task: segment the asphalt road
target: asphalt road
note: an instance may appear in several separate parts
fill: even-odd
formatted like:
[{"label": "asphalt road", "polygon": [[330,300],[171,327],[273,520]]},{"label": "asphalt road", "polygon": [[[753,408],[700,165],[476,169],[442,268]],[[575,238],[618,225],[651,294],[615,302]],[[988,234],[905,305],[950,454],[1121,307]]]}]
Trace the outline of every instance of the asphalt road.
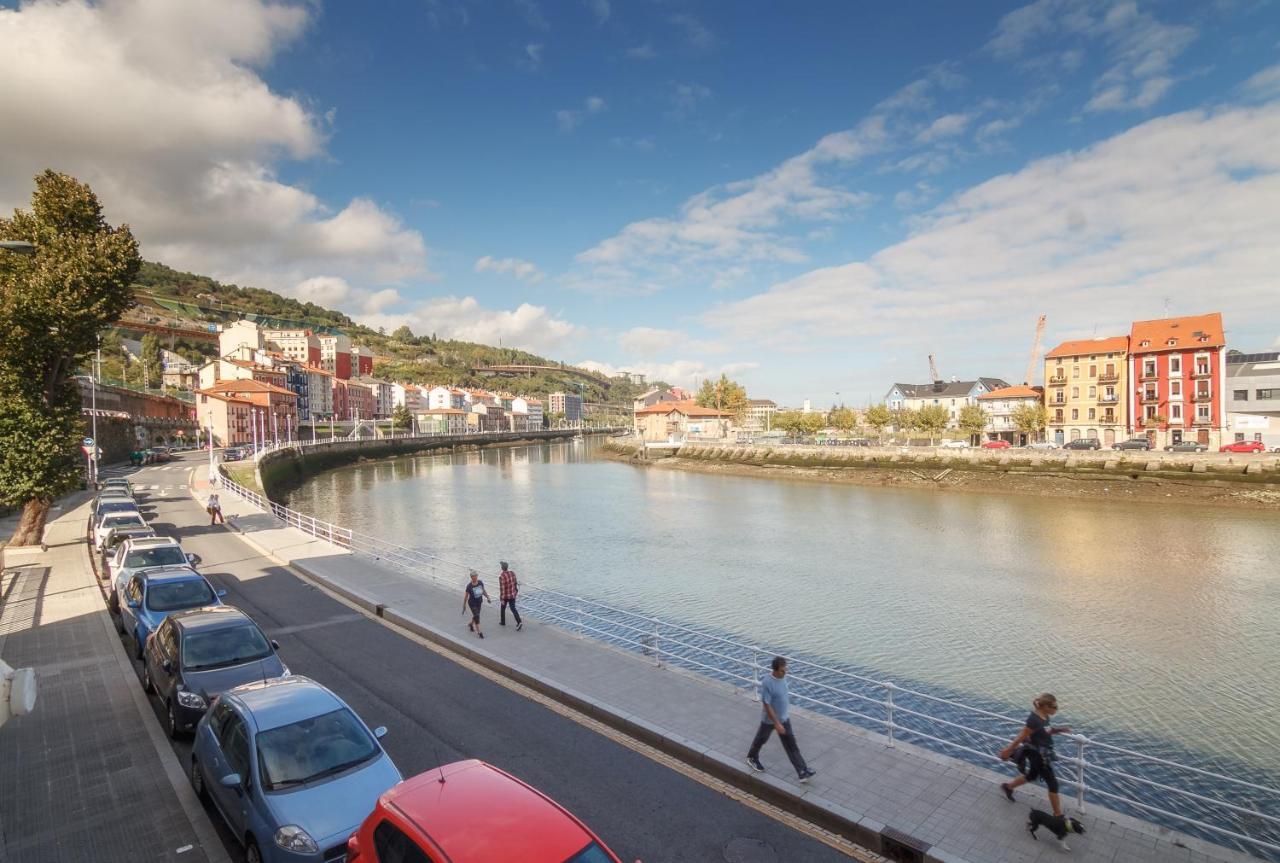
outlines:
[{"label": "asphalt road", "polygon": [[[335,690],[370,726],[387,725],[386,748],[405,777],[457,760],[477,757],[501,767],[547,793],[590,825],[626,861],[746,861],[793,863],[849,860],[844,854],[467,669],[351,609],[256,552],[224,527],[210,527],[203,509],[186,492],[187,469],[198,463],[198,454],[189,454],[168,465],[142,467],[130,479],[162,489],[139,493],[139,499],[158,534],[177,536],[187,551],[201,555],[201,571],[228,594],[224,601],[249,613],[281,646],[281,656],[294,673],[306,675]],[[210,814],[234,860],[243,860],[242,850],[212,808]],[[189,764],[189,741],[173,744],[184,767]],[[484,812],[479,812],[474,829],[484,830]],[[752,849],[747,858],[738,855],[743,847]],[[766,847],[741,841],[745,838],[765,843]],[[158,721],[161,705],[152,698]]]}]

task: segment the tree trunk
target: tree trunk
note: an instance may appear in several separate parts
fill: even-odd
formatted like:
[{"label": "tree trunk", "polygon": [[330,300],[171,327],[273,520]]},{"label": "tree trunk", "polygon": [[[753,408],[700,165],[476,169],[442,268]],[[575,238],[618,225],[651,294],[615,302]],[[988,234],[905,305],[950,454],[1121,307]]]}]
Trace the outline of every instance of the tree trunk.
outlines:
[{"label": "tree trunk", "polygon": [[25,502],[18,526],[10,541],[10,545],[17,546],[40,545],[52,500],[44,498],[35,498]]}]

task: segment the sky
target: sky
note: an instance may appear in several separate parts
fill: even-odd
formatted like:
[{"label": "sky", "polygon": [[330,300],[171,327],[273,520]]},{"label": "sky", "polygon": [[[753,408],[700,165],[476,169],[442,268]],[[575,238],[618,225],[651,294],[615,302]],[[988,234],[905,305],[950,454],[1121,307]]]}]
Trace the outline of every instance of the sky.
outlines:
[{"label": "sky", "polygon": [[1257,352],[1280,344],[1280,1],[1036,0],[1030,3],[701,2],[690,0],[382,0],[378,3],[157,0],[0,2],[0,212],[28,204],[34,175],[50,166],[90,182],[113,222],[129,222],[150,260],[338,308],[367,325],[513,346],[609,372],[627,370],[687,386],[726,372],[756,396],[788,405],[879,402],[892,383],[926,381],[931,353],[943,377],[1024,379],[1038,315],[1047,315],[1046,348],[1064,339],[1126,334],[1131,320],[1222,311],[1230,346]]}]

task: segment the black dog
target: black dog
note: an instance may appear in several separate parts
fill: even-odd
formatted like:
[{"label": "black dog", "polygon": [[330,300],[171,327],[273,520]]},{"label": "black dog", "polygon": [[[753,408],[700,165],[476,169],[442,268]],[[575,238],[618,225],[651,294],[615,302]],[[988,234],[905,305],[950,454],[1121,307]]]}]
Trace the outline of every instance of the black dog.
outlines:
[{"label": "black dog", "polygon": [[1047,812],[1031,808],[1027,825],[1028,830],[1033,838],[1038,838],[1036,834],[1039,827],[1044,827],[1052,832],[1058,840],[1062,851],[1070,851],[1065,841],[1066,837],[1069,833],[1082,834],[1086,832],[1084,827],[1080,821],[1074,818],[1066,816],[1055,816]]}]

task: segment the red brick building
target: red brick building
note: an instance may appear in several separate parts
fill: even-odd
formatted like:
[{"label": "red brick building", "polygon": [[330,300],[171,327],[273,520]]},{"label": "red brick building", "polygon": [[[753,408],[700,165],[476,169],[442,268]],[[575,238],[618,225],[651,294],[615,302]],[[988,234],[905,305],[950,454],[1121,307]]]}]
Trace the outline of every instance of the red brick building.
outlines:
[{"label": "red brick building", "polygon": [[1130,333],[1129,376],[1129,412],[1131,433],[1146,433],[1154,448],[1184,441],[1195,440],[1215,448],[1223,442],[1226,423],[1226,394],[1225,389],[1226,341],[1220,312],[1205,315],[1134,322]]}]

